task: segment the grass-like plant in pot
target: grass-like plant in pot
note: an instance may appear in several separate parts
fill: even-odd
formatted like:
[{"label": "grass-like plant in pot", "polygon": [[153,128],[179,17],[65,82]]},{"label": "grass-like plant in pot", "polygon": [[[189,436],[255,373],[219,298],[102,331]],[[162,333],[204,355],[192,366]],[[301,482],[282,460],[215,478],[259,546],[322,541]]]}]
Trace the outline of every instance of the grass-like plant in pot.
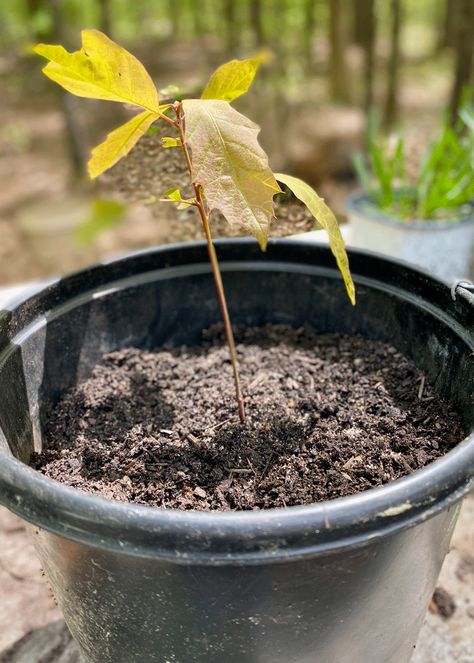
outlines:
[{"label": "grass-like plant in pot", "polygon": [[401,258],[423,267],[439,277],[452,281],[456,278],[474,277],[474,108],[466,103],[461,109],[458,121],[454,127],[446,120],[440,134],[426,150],[415,176],[407,176],[407,148],[401,136],[393,143],[377,137],[374,122],[369,123],[367,159],[361,154],[355,155],[354,165],[364,192],[350,198],[347,205],[351,229],[351,244]]},{"label": "grass-like plant in pot", "polygon": [[[0,314],[0,500],[35,526],[35,540],[46,574],[85,660],[92,663],[187,662],[305,663],[309,661],[408,661],[449,542],[461,498],[469,488],[474,468],[474,439],[459,441],[473,429],[473,307],[468,293],[460,289],[454,302],[448,288],[390,260],[352,251],[350,264],[358,282],[359,302],[355,308],[343,293],[343,280],[329,249],[304,242],[270,240],[265,252],[251,239],[211,241],[209,212],[219,208],[230,222],[243,222],[264,247],[279,181],[288,185],[325,227],[351,299],[355,295],[344,248],[334,217],[312,189],[289,175],[273,175],[256,140],[258,128],[228,103],[249,87],[258,63],[254,60],[228,62],[214,73],[200,99],[160,105],[152,81],[138,61],[99,32],[84,31],[82,50],[72,54],[55,45],[36,49],[50,60],[44,72],[75,94],[137,104],[143,110],[93,151],[90,170],[95,176],[121,158],[156,119],[171,125],[165,148],[182,150],[191,177],[190,195],[171,189],[164,199],[197,209],[207,241],[159,248],[125,257],[61,279]],[[224,320],[225,345],[215,323]]]}]

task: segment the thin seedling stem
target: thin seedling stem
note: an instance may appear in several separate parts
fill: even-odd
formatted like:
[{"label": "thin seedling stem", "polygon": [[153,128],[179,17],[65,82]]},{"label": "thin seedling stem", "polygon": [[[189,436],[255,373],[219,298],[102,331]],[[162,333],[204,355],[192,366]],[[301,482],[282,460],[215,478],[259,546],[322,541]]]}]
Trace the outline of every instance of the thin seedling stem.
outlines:
[{"label": "thin seedling stem", "polygon": [[[230,353],[236,397],[238,408],[239,416],[241,423],[245,423],[245,412],[244,401],[240,381],[237,355],[232,327],[228,310],[222,278],[218,261],[212,237],[209,221],[209,216],[202,193],[202,188],[199,183],[192,181],[193,186],[195,193],[195,204],[199,212],[207,242],[208,253],[211,265],[216,290],[224,326],[226,338]],[[174,107],[177,119],[176,124],[178,131],[181,145],[185,158],[187,167],[191,180],[193,180],[192,165],[188,148],[185,141],[185,130],[182,103],[178,102]]]}]

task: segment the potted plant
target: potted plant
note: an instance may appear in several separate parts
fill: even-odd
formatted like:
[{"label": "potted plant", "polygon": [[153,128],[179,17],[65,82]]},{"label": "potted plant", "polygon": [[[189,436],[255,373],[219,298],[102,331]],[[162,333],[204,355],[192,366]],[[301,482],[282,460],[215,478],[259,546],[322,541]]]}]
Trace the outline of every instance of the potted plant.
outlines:
[{"label": "potted plant", "polygon": [[[0,313],[0,501],[31,523],[41,561],[72,633],[88,663],[199,662],[303,663],[311,661],[408,662],[449,542],[461,499],[470,488],[474,471],[473,392],[474,307],[469,291],[460,285],[453,296],[443,284],[405,265],[363,252],[349,252],[360,298],[356,308],[342,294],[342,278],[327,248],[302,242],[269,240],[265,253],[250,239],[211,241],[208,210],[226,203],[225,213],[233,219],[238,190],[252,182],[245,198],[266,216],[240,213],[265,246],[265,221],[273,211],[255,192],[270,197],[279,190],[255,139],[257,128],[214,97],[247,88],[255,69],[246,62],[228,64],[216,72],[202,99],[160,107],[147,74],[132,56],[96,31],[85,31],[82,50],[71,54],[56,46],[37,49],[54,62],[45,72],[75,92],[105,96],[103,85],[113,83],[106,93],[117,101],[117,86],[125,85],[126,93],[148,90],[140,120],[146,124],[154,112],[177,132],[166,143],[182,150],[194,181],[192,198],[171,189],[165,199],[198,208],[207,242],[165,246],[131,255],[60,279]],[[316,214],[327,229],[351,299],[354,293],[345,250],[332,215],[306,184],[287,176],[279,175]],[[112,134],[92,155],[97,171],[123,154],[144,127],[138,119]],[[231,174],[224,167],[234,148],[250,157],[250,167],[235,159]],[[218,338],[219,305],[231,359]],[[224,123],[229,133],[215,141],[216,123]],[[206,161],[220,145],[220,158]],[[236,344],[230,316],[240,335]]]},{"label": "potted plant", "polygon": [[461,109],[459,121],[455,128],[446,122],[439,138],[430,145],[423,158],[415,178],[411,182],[407,175],[407,152],[403,139],[399,138],[392,147],[376,138],[372,128],[368,133],[368,164],[361,154],[355,155],[354,164],[365,192],[350,197],[347,204],[352,245],[377,251],[400,258],[421,266],[441,278],[452,281],[457,278],[474,276],[474,110],[467,104]]}]

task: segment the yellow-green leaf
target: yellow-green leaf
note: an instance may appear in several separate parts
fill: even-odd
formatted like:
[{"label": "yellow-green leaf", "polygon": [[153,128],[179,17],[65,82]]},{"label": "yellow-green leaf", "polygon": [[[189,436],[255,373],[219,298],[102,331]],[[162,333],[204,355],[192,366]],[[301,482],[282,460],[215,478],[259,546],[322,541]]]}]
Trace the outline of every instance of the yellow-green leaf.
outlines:
[{"label": "yellow-green leaf", "polygon": [[162,147],[166,149],[168,148],[177,147],[181,146],[181,142],[179,138],[169,137],[161,137]]},{"label": "yellow-green leaf", "polygon": [[274,215],[273,196],[281,191],[268,164],[267,156],[257,141],[259,127],[224,101],[195,99],[183,101],[186,121],[186,142],[191,148],[192,157],[193,181],[202,186],[210,210],[219,209],[230,224],[240,224],[256,236],[263,250],[266,246],[270,222]]},{"label": "yellow-green leaf", "polygon": [[102,232],[112,227],[121,220],[127,208],[125,204],[121,202],[107,199],[94,199],[92,203],[90,215],[85,221],[77,230],[75,234],[75,238],[78,243],[85,245],[90,243]]},{"label": "yellow-green leaf", "polygon": [[298,178],[277,172],[275,176],[278,181],[286,185],[300,201],[302,201],[323,228],[325,229],[329,239],[329,244],[343,278],[351,302],[355,305],[355,288],[350,271],[348,257],[345,248],[345,244],[336,219],[335,215],[322,198],[307,184]]},{"label": "yellow-green leaf", "polygon": [[77,96],[130,103],[150,111],[158,112],[158,93],[152,80],[144,67],[134,56],[97,30],[83,30],[82,35],[82,46],[81,50],[70,53],[61,46],[40,44],[35,47],[35,52],[49,60],[43,71],[47,76],[67,90]]},{"label": "yellow-green leaf", "polygon": [[114,165],[129,152],[148,129],[153,122],[158,117],[156,113],[145,111],[133,117],[133,118],[110,133],[108,135],[105,141],[97,146],[92,151],[91,158],[88,163],[88,171],[91,178],[95,178]]},{"label": "yellow-green leaf", "polygon": [[165,198],[161,202],[175,202],[179,203],[176,209],[185,209],[189,207],[193,204],[193,200],[183,199],[181,193],[179,189],[174,187],[167,191],[163,194]]},{"label": "yellow-green leaf", "polygon": [[218,99],[230,102],[247,92],[261,63],[266,59],[265,54],[252,58],[241,60],[232,60],[220,66],[211,76],[201,96],[201,99]]},{"label": "yellow-green leaf", "polygon": [[178,188],[174,187],[168,190],[163,194],[165,198],[167,198],[173,201],[178,202],[182,200],[182,197],[180,192]]}]

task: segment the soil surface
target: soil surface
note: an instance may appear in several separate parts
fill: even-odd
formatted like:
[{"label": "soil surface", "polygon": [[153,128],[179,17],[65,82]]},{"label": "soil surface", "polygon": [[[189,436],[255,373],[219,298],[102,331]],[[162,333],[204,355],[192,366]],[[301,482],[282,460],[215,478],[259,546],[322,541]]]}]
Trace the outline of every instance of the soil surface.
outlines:
[{"label": "soil surface", "polygon": [[389,345],[353,336],[317,335],[305,327],[295,330],[280,325],[238,330],[237,337],[242,382],[246,396],[247,422],[242,426],[236,416],[229,358],[219,330],[207,331],[202,346],[196,348],[162,349],[152,352],[129,348],[105,355],[88,380],[81,384],[51,411],[43,454],[32,457],[32,464],[48,476],[85,491],[120,500],[147,505],[200,510],[245,510],[306,504],[356,493],[405,476],[446,453],[464,437],[456,412],[430,389],[415,366]]}]

